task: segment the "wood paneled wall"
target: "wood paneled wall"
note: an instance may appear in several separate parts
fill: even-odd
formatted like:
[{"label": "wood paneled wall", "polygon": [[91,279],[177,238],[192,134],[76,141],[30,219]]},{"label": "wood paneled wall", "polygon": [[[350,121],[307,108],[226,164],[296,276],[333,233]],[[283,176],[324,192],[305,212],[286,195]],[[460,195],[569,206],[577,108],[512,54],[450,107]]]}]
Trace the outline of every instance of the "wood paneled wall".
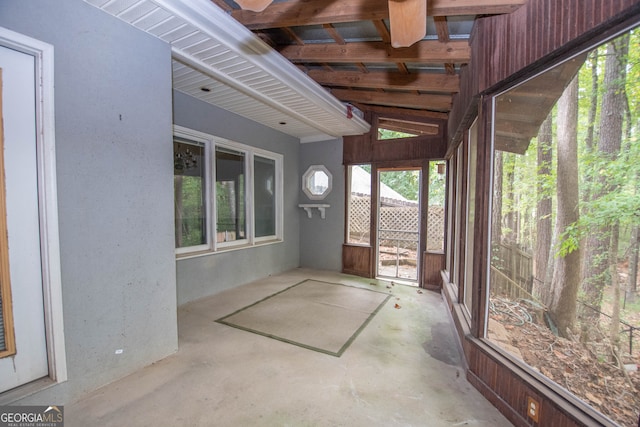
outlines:
[{"label": "wood paneled wall", "polygon": [[344,244],[343,247],[342,257],[343,267],[342,272],[348,274],[356,275],[358,276],[372,278],[374,274],[373,269],[373,248],[370,246],[354,245]]},{"label": "wood paneled wall", "polygon": [[[473,62],[461,72],[461,91],[454,100],[454,106],[449,118],[449,144],[446,155],[453,153],[474,118],[479,115],[478,158],[474,255],[474,265],[465,265],[466,269],[473,269],[476,294],[471,308],[472,316],[457,302],[456,286],[448,282],[456,279],[443,275],[443,293],[453,316],[468,366],[467,379],[516,426],[546,425],[559,426],[614,425],[602,415],[590,409],[555,384],[531,372],[529,368],[505,357],[482,339],[484,318],[483,302],[486,296],[487,225],[489,218],[490,171],[489,164],[491,157],[489,144],[491,137],[490,96],[520,80],[543,70],[574,54],[601,41],[640,21],[640,0],[530,0],[513,14],[482,18],[477,21],[471,41]],[[537,424],[527,417],[527,397],[532,397],[540,402],[540,419]]]},{"label": "wood paneled wall", "polygon": [[[343,165],[372,164],[372,176],[376,177],[378,168],[420,168],[422,172],[422,191],[420,228],[422,236],[426,236],[427,230],[428,182],[429,160],[438,160],[444,158],[447,146],[447,140],[446,136],[447,128],[444,113],[434,113],[432,117],[424,117],[408,116],[370,111],[365,111],[365,120],[372,124],[371,131],[365,135],[347,136],[343,138]],[[377,121],[378,117],[393,118],[401,120],[409,120],[438,125],[438,134],[413,138],[387,140],[377,140]],[[342,258],[343,272],[372,278],[375,274],[375,248],[344,244]],[[443,266],[427,281],[420,281],[422,286],[428,283],[432,285],[434,289],[439,289],[439,272],[444,266],[444,256],[441,262],[436,263]],[[372,241],[376,240],[377,232],[374,219],[371,223],[370,234]],[[372,179],[372,199],[377,200],[377,179]],[[419,253],[424,253],[426,246],[426,241],[423,237],[420,242]],[[377,210],[375,202],[371,207],[371,218],[377,218]],[[419,277],[424,279],[425,261],[420,266]],[[430,266],[435,268],[435,264]]]},{"label": "wood paneled wall", "polygon": [[[576,410],[572,404],[563,399],[556,397],[552,399],[546,389],[545,384],[539,383],[537,387],[533,387],[527,379],[528,375],[522,371],[520,376],[513,373],[518,369],[515,365],[511,366],[485,344],[472,341],[469,346],[473,363],[467,374],[467,379],[475,387],[516,426],[533,426],[531,425],[562,427],[587,426],[615,426],[615,424],[603,417],[596,414],[590,415]],[[527,416],[527,405],[529,396],[539,403],[537,424]]]},{"label": "wood paneled wall", "polygon": [[[442,291],[444,299],[452,314],[454,325],[459,336],[467,367],[467,380],[512,423],[518,427],[541,426],[567,427],[588,426],[614,426],[616,425],[601,415],[592,411],[585,412],[579,409],[586,406],[558,391],[560,387],[547,381],[543,381],[527,372],[526,369],[507,359],[482,340],[473,337],[466,314],[461,305],[456,302],[455,287],[448,282],[448,276],[443,273],[441,277],[443,281]],[[539,423],[534,423],[527,415],[527,397],[535,399],[539,404]]]},{"label": "wood paneled wall", "polygon": [[[366,111],[365,118],[372,126],[369,133],[356,136],[347,136],[343,138],[343,164],[354,164],[396,162],[408,160],[443,159],[445,155],[447,146],[447,122],[442,119],[423,119],[422,122],[439,125],[439,131],[437,135],[412,138],[381,141],[377,139],[377,118],[379,114]],[[417,121],[416,117],[407,117],[400,116],[396,118]]]},{"label": "wood paneled wall", "polygon": [[423,274],[422,287],[432,290],[440,290],[441,284],[441,271],[445,269],[445,253],[425,252],[423,254]]},{"label": "wood paneled wall", "polygon": [[478,94],[490,93],[536,71],[546,68],[568,53],[605,39],[627,26],[632,18],[640,13],[640,2],[636,0],[529,0],[526,4],[511,14],[480,18],[476,22],[470,43],[472,62],[461,71],[460,84],[461,90],[454,100],[449,122],[450,145],[457,145],[463,132],[475,115]]}]

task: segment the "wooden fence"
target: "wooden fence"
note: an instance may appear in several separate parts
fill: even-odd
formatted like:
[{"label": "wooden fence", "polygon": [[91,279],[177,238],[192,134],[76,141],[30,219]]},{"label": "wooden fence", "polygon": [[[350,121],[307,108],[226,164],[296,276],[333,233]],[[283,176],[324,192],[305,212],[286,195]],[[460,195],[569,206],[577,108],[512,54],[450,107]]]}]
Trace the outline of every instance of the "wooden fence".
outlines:
[{"label": "wooden fence", "polygon": [[491,276],[491,285],[492,295],[499,295],[506,296],[513,299],[537,299],[532,297],[533,279],[533,255],[513,245],[500,244],[492,245]]}]

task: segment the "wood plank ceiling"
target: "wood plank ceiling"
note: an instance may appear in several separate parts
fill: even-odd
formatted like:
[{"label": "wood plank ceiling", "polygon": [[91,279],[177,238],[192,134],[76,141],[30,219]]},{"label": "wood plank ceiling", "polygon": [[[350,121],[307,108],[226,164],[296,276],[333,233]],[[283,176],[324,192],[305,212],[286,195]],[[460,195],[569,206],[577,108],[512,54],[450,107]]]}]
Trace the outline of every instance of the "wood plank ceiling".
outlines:
[{"label": "wood plank ceiling", "polygon": [[459,70],[470,61],[469,39],[475,18],[487,15],[511,13],[527,0],[427,0],[427,33],[425,38],[408,48],[396,48],[391,47],[389,16],[387,0],[301,0],[275,1],[262,12],[242,11],[233,0],[211,0],[293,63],[343,102],[348,102],[363,110],[423,119],[446,119],[451,108],[453,96],[459,91]]}]

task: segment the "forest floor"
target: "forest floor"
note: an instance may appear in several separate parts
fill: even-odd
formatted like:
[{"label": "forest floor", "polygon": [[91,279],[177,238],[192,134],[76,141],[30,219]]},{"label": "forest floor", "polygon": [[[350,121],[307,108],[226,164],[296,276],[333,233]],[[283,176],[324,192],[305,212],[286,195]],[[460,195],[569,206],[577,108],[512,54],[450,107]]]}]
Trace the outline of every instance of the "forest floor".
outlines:
[{"label": "forest floor", "polygon": [[[556,336],[545,324],[542,309],[524,300],[514,301],[503,298],[491,298],[491,305],[488,338],[523,361],[535,370],[569,391],[590,406],[624,427],[638,427],[640,406],[640,293],[634,299],[622,297],[621,305],[621,320],[635,327],[633,338],[633,352],[629,348],[629,333],[621,334],[619,355],[614,356],[607,332],[609,321],[606,316],[602,315],[598,326],[591,330],[589,342],[581,343],[579,337],[567,339]],[[391,276],[396,276],[396,248],[380,247],[379,273]],[[400,255],[400,264],[397,272],[400,277],[415,278],[416,251],[405,250]],[[602,312],[612,313],[613,293],[609,286],[604,292]],[[628,267],[622,263],[619,267],[620,283],[627,283]],[[622,330],[629,327],[622,325]]]},{"label": "forest floor", "polygon": [[[614,356],[606,333],[592,334],[591,342],[581,343],[578,338],[567,339],[556,336],[544,323],[541,309],[526,301],[513,301],[498,297],[491,300],[492,304],[489,325],[489,339],[521,359],[534,369],[563,387],[594,408],[622,426],[637,427],[640,408],[640,346],[637,342],[633,350],[633,354],[629,354],[628,342],[622,341],[619,360]],[[640,327],[640,295],[633,304],[629,304],[622,314],[622,319],[636,327]],[[612,300],[606,297],[602,308],[606,310],[606,302]],[[640,331],[636,330],[635,334],[640,336]]]}]

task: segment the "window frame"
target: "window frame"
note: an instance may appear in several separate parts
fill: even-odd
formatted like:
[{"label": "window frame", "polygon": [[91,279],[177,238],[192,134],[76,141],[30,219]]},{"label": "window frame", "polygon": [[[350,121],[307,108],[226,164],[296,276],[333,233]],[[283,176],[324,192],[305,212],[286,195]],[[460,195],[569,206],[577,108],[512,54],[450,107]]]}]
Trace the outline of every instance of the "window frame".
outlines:
[{"label": "window frame", "polygon": [[[475,199],[476,195],[478,144],[478,120],[477,116],[467,131],[468,137],[465,142],[467,153],[467,159],[466,176],[462,178],[466,180],[465,203],[464,222],[465,220],[464,252],[464,261],[466,265],[472,265],[475,257],[474,251],[475,237],[474,225],[477,214],[476,200]],[[470,319],[472,317],[473,297],[474,289],[477,285],[471,268],[465,268],[461,275],[461,285],[463,289],[462,303],[467,312]]]},{"label": "window frame", "polygon": [[[205,148],[205,204],[207,232],[207,244],[180,248],[176,248],[176,255],[178,259],[215,254],[262,245],[278,243],[283,242],[284,208],[284,155],[194,130],[174,124],[172,137],[196,143],[203,144]],[[246,238],[227,242],[217,242],[216,179],[216,173],[215,156],[217,147],[245,154],[244,170],[245,174],[245,206]],[[254,168],[256,156],[274,161],[275,167],[275,235],[255,237],[255,221],[258,214],[255,209],[254,190]]]},{"label": "window frame", "polygon": [[[211,151],[210,153],[211,145],[208,140],[198,135],[188,135],[181,132],[174,132],[173,139],[173,143],[176,143],[176,138],[180,139],[182,144],[199,145],[204,148],[204,167],[205,171],[204,178],[204,190],[205,198],[204,202],[205,218],[205,244],[181,247],[175,247],[176,255],[189,254],[187,253],[207,251],[211,249],[211,224],[209,218],[211,218],[211,208],[210,197],[207,197],[210,191],[211,173]],[[174,196],[175,194],[175,173],[174,175]]]},{"label": "window frame", "polygon": [[562,401],[563,410],[568,412],[568,408],[576,408],[590,420],[597,420],[600,425],[610,425],[611,419],[577,394],[567,388],[561,383],[545,375],[538,369],[525,362],[488,337],[491,284],[492,234],[495,170],[495,156],[497,151],[505,151],[496,149],[496,123],[498,115],[496,104],[498,98],[586,52],[603,46],[628,31],[640,27],[640,22],[636,20],[633,24],[625,26],[601,39],[592,40],[584,47],[570,54],[558,57],[536,70],[519,79],[507,83],[486,94],[482,108],[485,113],[483,124],[489,131],[489,137],[488,144],[482,149],[487,159],[489,167],[484,171],[486,175],[487,197],[481,220],[486,231],[486,237],[482,242],[484,249],[484,256],[479,257],[483,270],[481,277],[477,279],[482,281],[482,294],[478,302],[474,302],[474,306],[480,308],[474,318],[480,323],[480,328],[473,332],[473,337],[498,357],[502,357],[505,365],[512,373],[520,372],[529,386],[533,388],[539,387],[546,390],[545,398],[549,400]]},{"label": "window frame", "polygon": [[372,163],[358,163],[356,164],[350,164],[345,166],[346,182],[346,192],[345,196],[346,200],[345,205],[345,213],[344,244],[354,246],[371,247],[371,240],[372,208],[371,204],[372,192],[372,179],[369,180],[369,198],[370,202],[368,214],[368,230],[367,242],[350,242],[351,226],[352,195],[353,177],[353,168],[365,166],[372,168]]},{"label": "window frame", "polygon": [[275,180],[274,184],[275,192],[274,200],[275,208],[275,234],[263,236],[256,236],[256,228],[255,223],[257,216],[255,216],[255,173],[249,184],[250,185],[254,203],[251,203],[251,208],[254,212],[253,222],[249,225],[253,228],[252,234],[254,243],[260,243],[269,242],[275,240],[282,240],[283,212],[283,185],[282,156],[280,156],[280,161],[271,153],[267,154],[254,150],[252,157],[252,166],[255,171],[255,158],[258,157],[274,161],[274,174]]},{"label": "window frame", "polygon": [[[240,148],[224,142],[218,142],[214,141],[213,143],[211,160],[212,164],[212,170],[211,187],[212,195],[210,204],[212,205],[211,233],[217,236],[212,240],[215,251],[238,246],[245,246],[250,245],[253,227],[250,222],[252,217],[249,215],[249,211],[253,211],[253,203],[248,204],[253,199],[249,193],[250,180],[249,171],[249,163],[253,157],[246,151]],[[219,242],[217,238],[218,228],[217,229],[218,219],[218,212],[216,203],[218,194],[217,189],[217,158],[218,148],[229,150],[244,155],[244,161],[243,169],[244,177],[244,184],[245,228],[246,237],[242,238],[236,238],[235,240]]]},{"label": "window frame", "polygon": [[[413,140],[424,138],[434,137],[440,134],[441,130],[441,125],[427,121],[421,121],[420,119],[410,120],[404,117],[393,114],[375,116],[373,128],[375,128],[374,137],[373,139],[374,143],[396,142],[400,141]],[[397,132],[403,134],[396,137],[384,138],[380,138],[380,129]],[[415,128],[415,132],[412,130],[407,132],[406,128]],[[397,130],[401,128],[406,130]],[[393,124],[390,126],[387,124]]]}]

